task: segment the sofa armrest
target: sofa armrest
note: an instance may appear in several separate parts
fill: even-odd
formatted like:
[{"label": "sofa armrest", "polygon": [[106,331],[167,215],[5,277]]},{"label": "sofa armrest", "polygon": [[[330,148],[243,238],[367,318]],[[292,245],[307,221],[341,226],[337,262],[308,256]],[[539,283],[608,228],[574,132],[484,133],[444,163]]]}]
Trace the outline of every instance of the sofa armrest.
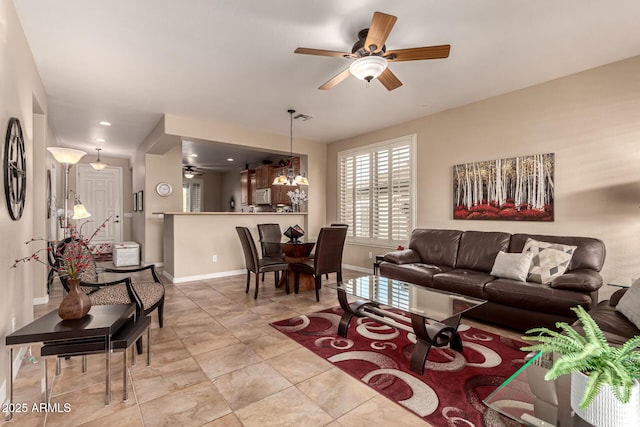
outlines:
[{"label": "sofa armrest", "polygon": [[421,260],[417,252],[411,249],[404,249],[406,250],[395,251],[387,253],[383,256],[385,261],[400,265],[403,264],[419,263]]},{"label": "sofa armrest", "polygon": [[585,292],[592,292],[598,290],[603,284],[602,278],[599,273],[594,270],[588,269],[577,269],[553,279],[550,285],[551,288],[571,290]]},{"label": "sofa armrest", "polygon": [[621,288],[613,293],[610,298],[609,303],[609,305],[613,307],[617,306],[618,303],[622,297],[627,292],[629,288]]}]

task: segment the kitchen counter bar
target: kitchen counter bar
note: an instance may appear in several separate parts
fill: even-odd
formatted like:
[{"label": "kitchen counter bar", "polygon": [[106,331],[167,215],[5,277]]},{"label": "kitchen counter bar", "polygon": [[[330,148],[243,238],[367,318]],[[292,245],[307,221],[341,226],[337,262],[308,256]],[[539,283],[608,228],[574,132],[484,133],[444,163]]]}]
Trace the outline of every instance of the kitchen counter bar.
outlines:
[{"label": "kitchen counter bar", "polygon": [[307,212],[153,212],[153,215],[165,215],[188,216],[211,215],[303,215],[307,216]]},{"label": "kitchen counter bar", "polygon": [[244,226],[249,228],[259,251],[260,247],[257,225],[263,223],[278,223],[283,233],[289,227],[297,225],[308,231],[308,213],[246,212],[208,212],[196,213],[174,212],[160,212],[155,215],[163,215],[163,235],[164,275],[175,283],[234,275],[246,273],[244,254],[235,227]]}]

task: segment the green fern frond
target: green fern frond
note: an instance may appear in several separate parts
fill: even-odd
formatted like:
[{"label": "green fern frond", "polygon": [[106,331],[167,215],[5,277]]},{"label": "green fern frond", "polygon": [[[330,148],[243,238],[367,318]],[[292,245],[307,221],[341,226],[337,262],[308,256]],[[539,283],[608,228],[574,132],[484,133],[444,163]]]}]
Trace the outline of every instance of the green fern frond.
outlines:
[{"label": "green fern frond", "polygon": [[548,381],[573,371],[589,373],[584,397],[580,405],[581,409],[587,407],[605,385],[611,386],[615,397],[625,403],[629,401],[632,387],[640,376],[640,336],[635,336],[620,347],[614,347],[609,345],[603,332],[597,324],[584,308],[578,306],[572,308],[581,322],[584,336],[565,322],[556,323],[557,331],[546,328],[534,328],[527,331],[522,340],[536,342],[532,345],[523,347],[523,351],[534,351],[553,352],[559,356],[545,377]]}]

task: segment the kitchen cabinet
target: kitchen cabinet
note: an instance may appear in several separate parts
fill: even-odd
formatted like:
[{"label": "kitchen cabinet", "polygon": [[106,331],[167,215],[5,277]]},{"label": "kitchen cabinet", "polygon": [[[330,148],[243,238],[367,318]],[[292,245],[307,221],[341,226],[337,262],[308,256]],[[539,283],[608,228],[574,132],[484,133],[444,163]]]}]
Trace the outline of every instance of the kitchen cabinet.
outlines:
[{"label": "kitchen cabinet", "polygon": [[249,205],[255,205],[256,203],[256,192],[257,186],[256,188],[257,180],[257,175],[255,171],[250,171],[249,176]]},{"label": "kitchen cabinet", "polygon": [[252,204],[255,198],[256,175],[254,170],[244,170],[240,172],[241,186],[241,197],[240,204],[246,206]]},{"label": "kitchen cabinet", "polygon": [[295,190],[297,188],[296,186],[280,185],[273,185],[271,192],[271,201],[272,205],[282,204],[291,206],[291,201],[287,193],[287,192]]},{"label": "kitchen cabinet", "polygon": [[271,187],[272,180],[272,176],[271,171],[272,167],[269,165],[262,165],[255,168],[256,176],[256,189],[265,189]]}]

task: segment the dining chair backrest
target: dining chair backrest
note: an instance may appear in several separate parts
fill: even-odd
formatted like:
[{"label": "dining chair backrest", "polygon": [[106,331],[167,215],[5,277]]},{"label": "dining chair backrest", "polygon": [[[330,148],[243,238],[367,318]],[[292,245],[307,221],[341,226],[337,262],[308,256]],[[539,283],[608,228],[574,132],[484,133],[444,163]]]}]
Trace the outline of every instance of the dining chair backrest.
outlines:
[{"label": "dining chair backrest", "polygon": [[334,227],[322,227],[317,240],[314,261],[314,269],[316,275],[341,271],[342,257],[347,231],[347,227],[339,226]]},{"label": "dining chair backrest", "polygon": [[272,243],[280,243],[282,236],[280,225],[276,223],[257,224],[261,244],[262,254],[263,257],[282,257],[281,246]]},{"label": "dining chair backrest", "polygon": [[245,262],[247,270],[257,273],[259,268],[259,258],[256,246],[250,231],[247,227],[242,227],[238,226],[236,228],[243,250],[245,258]]}]

